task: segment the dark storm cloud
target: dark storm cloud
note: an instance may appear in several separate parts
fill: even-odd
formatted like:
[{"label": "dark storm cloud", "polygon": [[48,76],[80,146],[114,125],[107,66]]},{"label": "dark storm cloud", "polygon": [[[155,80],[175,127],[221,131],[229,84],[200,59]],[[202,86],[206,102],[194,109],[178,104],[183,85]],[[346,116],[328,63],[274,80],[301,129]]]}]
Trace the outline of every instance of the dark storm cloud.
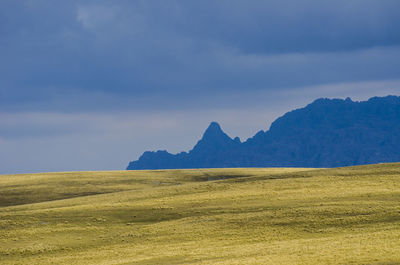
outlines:
[{"label": "dark storm cloud", "polygon": [[400,6],[398,1],[325,1],[307,0],[297,1],[274,0],[270,1],[214,1],[206,5],[200,2],[195,5],[191,4],[184,6],[186,16],[184,20],[189,22],[180,24],[179,29],[185,29],[185,33],[194,36],[203,36],[250,53],[300,52],[315,51],[339,51],[399,44],[400,38],[398,31],[399,21],[397,10]]},{"label": "dark storm cloud", "polygon": [[143,107],[148,102],[158,102],[157,97],[175,106],[177,101],[186,101],[195,95],[207,93],[223,93],[244,90],[267,90],[317,84],[354,81],[391,79],[399,77],[400,19],[396,11],[400,9],[400,1],[375,1],[369,0],[347,1],[179,1],[69,1],[34,0],[17,1],[5,0],[0,3],[0,55],[1,59],[0,102],[3,110],[20,108],[41,109],[96,109],[98,94],[111,98],[124,98],[127,104],[107,104],[106,99],[101,104],[106,108],[112,108],[118,105]]}]

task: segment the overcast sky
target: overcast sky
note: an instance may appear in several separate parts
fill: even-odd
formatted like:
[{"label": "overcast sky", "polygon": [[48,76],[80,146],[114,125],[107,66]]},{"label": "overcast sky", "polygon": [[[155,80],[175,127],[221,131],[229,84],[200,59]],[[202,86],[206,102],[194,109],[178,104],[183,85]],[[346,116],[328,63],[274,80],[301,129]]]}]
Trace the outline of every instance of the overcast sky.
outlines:
[{"label": "overcast sky", "polygon": [[52,171],[95,170],[123,170],[131,160],[135,160],[146,150],[166,149],[172,153],[191,149],[211,121],[217,121],[230,136],[239,136],[243,141],[260,130],[267,130],[272,121],[286,112],[304,106],[319,97],[340,98],[350,97],[354,100],[365,100],[372,96],[400,95],[400,0],[271,0],[267,1],[207,0],[113,0],[0,0],[0,174]]}]

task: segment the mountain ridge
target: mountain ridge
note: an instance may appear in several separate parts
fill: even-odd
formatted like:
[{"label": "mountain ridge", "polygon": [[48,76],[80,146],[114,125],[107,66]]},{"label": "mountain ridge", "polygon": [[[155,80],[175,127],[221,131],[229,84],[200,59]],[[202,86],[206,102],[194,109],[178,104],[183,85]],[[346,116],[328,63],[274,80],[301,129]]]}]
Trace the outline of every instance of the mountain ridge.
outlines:
[{"label": "mountain ridge", "polygon": [[127,169],[154,169],[232,167],[282,167],[286,166],[297,167],[331,167],[400,161],[400,115],[400,96],[387,96],[385,97],[373,97],[366,101],[353,101],[349,98],[344,99],[335,99],[321,98],[316,100],[304,107],[290,111],[275,120],[267,131],[261,130],[252,137],[243,142],[237,137],[233,139],[225,133],[217,122],[211,122],[208,128],[192,150],[175,154],[171,154],[166,151],[146,152],[136,161],[130,162]]}]

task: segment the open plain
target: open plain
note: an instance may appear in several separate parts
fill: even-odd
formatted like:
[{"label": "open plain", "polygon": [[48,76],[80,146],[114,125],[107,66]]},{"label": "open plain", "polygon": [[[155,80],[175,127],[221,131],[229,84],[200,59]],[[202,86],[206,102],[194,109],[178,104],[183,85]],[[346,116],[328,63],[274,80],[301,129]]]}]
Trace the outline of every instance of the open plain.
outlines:
[{"label": "open plain", "polygon": [[330,169],[281,168],[213,169],[134,171],[44,173],[42,174],[0,175],[0,264],[400,264],[400,164],[395,163]]}]

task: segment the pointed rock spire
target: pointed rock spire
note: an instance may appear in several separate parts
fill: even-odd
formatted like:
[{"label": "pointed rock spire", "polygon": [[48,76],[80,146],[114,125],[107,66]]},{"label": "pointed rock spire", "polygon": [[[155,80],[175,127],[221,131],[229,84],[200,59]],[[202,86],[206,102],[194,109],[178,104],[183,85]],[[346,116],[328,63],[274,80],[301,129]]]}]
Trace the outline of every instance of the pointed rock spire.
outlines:
[{"label": "pointed rock spire", "polygon": [[222,136],[226,136],[229,138],[222,130],[220,126],[217,122],[211,122],[210,124],[204,133],[202,139],[213,139],[218,138]]},{"label": "pointed rock spire", "polygon": [[238,144],[238,142],[230,138],[227,134],[223,132],[220,126],[217,122],[211,122],[210,124],[204,133],[202,138],[195,146],[192,151],[193,152],[204,152],[202,151],[212,152],[214,152],[210,150],[218,150],[226,148],[233,145]]}]

